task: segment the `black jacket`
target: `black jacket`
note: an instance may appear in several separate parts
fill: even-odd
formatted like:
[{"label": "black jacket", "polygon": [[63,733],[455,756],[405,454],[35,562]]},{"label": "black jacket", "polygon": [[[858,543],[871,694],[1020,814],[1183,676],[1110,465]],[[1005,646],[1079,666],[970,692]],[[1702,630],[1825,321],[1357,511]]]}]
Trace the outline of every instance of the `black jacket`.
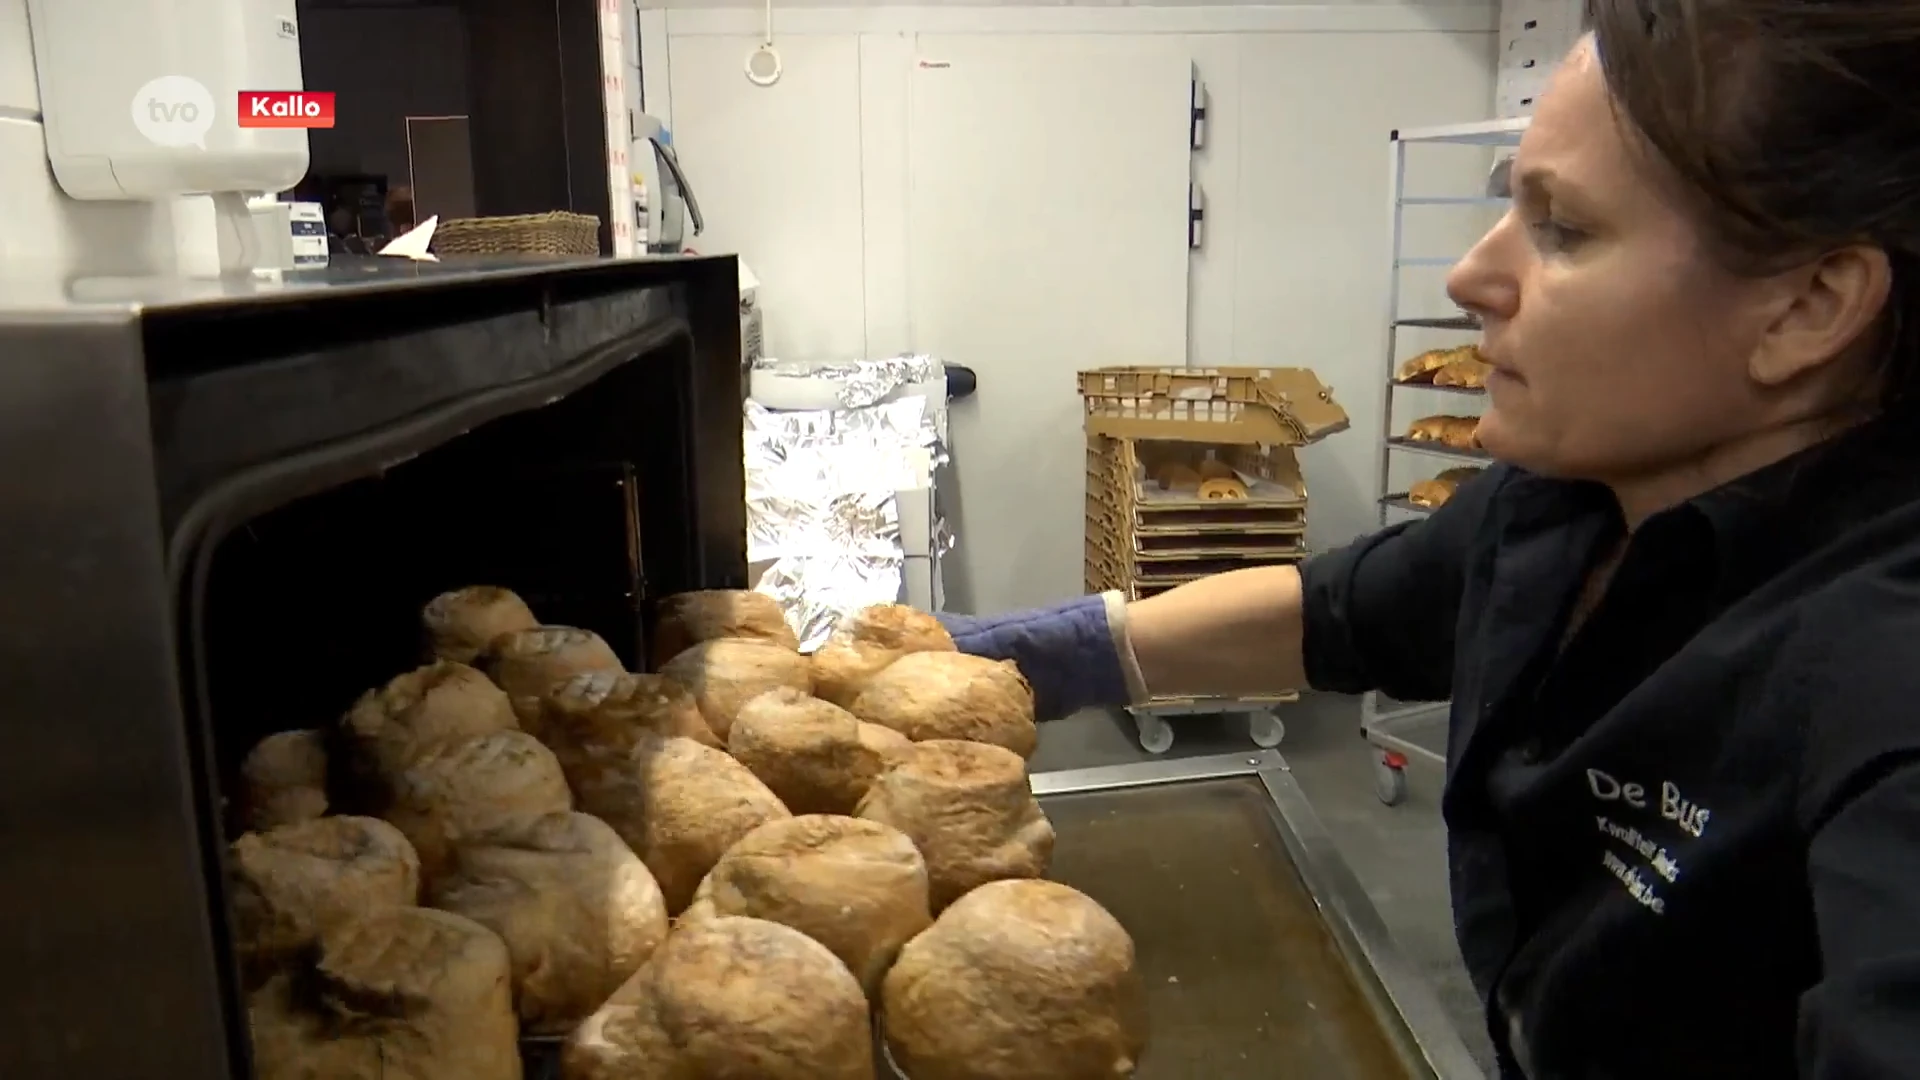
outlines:
[{"label": "black jacket", "polygon": [[1920,460],[1904,440],[1871,429],[1768,468],[1650,519],[1633,535],[1603,599],[1564,648],[1557,648],[1587,570],[1621,539],[1619,511],[1605,489],[1493,467],[1432,516],[1314,559],[1304,569],[1306,670],[1313,687],[1348,692],[1376,689],[1403,701],[1452,699],[1445,798],[1455,928],[1507,1077],[1644,1080],[1920,1078]]}]

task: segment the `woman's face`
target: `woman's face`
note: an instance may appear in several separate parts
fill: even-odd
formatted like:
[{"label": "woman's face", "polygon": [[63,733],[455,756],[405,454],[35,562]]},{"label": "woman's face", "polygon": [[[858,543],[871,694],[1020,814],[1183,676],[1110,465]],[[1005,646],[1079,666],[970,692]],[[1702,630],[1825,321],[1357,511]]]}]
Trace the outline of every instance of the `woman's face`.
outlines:
[{"label": "woman's face", "polygon": [[1766,282],[1732,275],[1713,264],[1685,214],[1655,180],[1618,125],[1591,44],[1582,43],[1557,73],[1516,153],[1512,208],[1453,270],[1447,283],[1451,298],[1485,322],[1483,352],[1494,367],[1480,439],[1493,455],[1543,474],[1616,483],[1681,467],[1772,422],[1773,404],[1750,373],[1754,356],[1779,316],[1780,289]]}]

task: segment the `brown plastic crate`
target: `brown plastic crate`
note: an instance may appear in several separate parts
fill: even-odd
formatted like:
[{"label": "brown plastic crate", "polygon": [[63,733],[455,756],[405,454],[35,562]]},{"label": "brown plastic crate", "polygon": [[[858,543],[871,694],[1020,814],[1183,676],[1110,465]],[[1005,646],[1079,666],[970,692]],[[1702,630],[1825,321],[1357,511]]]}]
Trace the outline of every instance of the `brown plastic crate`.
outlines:
[{"label": "brown plastic crate", "polygon": [[1256,368],[1118,367],[1081,371],[1079,379],[1087,432],[1130,438],[1302,446],[1348,427],[1348,416],[1313,372],[1299,368]]},{"label": "brown plastic crate", "polygon": [[1175,511],[1234,512],[1250,523],[1271,516],[1244,512],[1283,509],[1293,512],[1284,518],[1297,521],[1305,515],[1306,491],[1294,453],[1288,446],[1252,446],[1213,444],[1211,454],[1255,482],[1245,500],[1205,500],[1192,493],[1162,491],[1152,482],[1143,458],[1160,458],[1173,445],[1192,446],[1180,440],[1141,440],[1089,435],[1088,489],[1125,514],[1144,518]]},{"label": "brown plastic crate", "polygon": [[1214,573],[1243,567],[1295,563],[1306,557],[1305,489],[1290,447],[1217,446],[1211,453],[1244,474],[1278,488],[1267,499],[1205,500],[1163,495],[1147,481],[1137,441],[1094,434],[1088,437],[1085,531],[1085,585],[1091,592],[1117,588],[1133,599]]}]

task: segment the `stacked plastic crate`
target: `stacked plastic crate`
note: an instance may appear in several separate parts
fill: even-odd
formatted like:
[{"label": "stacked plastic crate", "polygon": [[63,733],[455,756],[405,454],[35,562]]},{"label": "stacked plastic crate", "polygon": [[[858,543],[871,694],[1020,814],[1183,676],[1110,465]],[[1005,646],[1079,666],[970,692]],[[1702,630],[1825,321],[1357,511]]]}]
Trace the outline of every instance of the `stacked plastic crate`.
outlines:
[{"label": "stacked plastic crate", "polygon": [[[1295,368],[1125,368],[1096,369],[1079,373],[1087,439],[1085,586],[1090,591],[1118,590],[1137,600],[1209,575],[1247,567],[1294,563],[1306,557],[1307,494],[1295,450],[1348,427],[1348,416],[1313,372]],[[1271,710],[1297,695],[1276,694],[1249,699],[1164,698],[1134,711],[1144,748],[1159,753],[1171,746],[1172,735],[1162,718],[1175,713],[1246,713],[1255,743],[1275,745],[1282,730]]]}]

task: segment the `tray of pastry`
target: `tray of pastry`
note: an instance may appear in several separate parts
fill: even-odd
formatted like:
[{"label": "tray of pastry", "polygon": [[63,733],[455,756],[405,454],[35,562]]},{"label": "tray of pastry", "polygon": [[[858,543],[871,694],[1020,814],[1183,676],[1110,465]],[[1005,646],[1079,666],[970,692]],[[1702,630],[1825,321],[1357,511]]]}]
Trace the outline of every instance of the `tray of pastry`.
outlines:
[{"label": "tray of pastry", "polygon": [[1476,416],[1444,415],[1432,415],[1415,420],[1408,427],[1404,435],[1386,440],[1389,445],[1428,453],[1482,460],[1489,458],[1479,442],[1478,431],[1480,418]]},{"label": "tray of pastry", "polygon": [[1221,502],[1288,507],[1297,507],[1304,502],[1302,493],[1286,484],[1240,472],[1217,460],[1204,460],[1195,465],[1179,462],[1167,464],[1136,480],[1134,493],[1136,501],[1145,508],[1178,507],[1203,507]]},{"label": "tray of pastry", "polygon": [[1405,386],[1415,386],[1460,392],[1484,392],[1486,378],[1492,369],[1474,345],[1465,345],[1452,348],[1429,350],[1402,363],[1396,370],[1393,382]]},{"label": "tray of pastry", "polygon": [[1414,482],[1407,491],[1391,494],[1383,498],[1384,504],[1398,509],[1426,513],[1440,508],[1451,498],[1461,484],[1483,470],[1476,467],[1458,467],[1448,469],[1429,479]]}]

